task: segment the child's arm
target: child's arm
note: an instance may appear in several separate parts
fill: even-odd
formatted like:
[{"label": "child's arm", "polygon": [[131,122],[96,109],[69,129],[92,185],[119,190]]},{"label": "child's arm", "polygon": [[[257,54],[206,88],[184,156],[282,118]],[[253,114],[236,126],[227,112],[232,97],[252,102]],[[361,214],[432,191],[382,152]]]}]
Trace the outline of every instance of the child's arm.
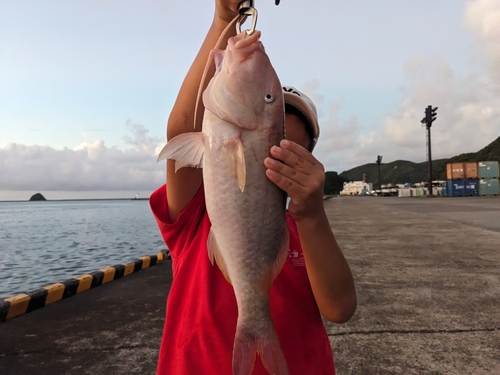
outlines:
[{"label": "child's arm", "polygon": [[[167,141],[182,133],[201,130],[204,107],[201,101],[198,106],[198,112],[196,116],[196,127],[194,123],[196,101],[200,83],[206,63],[209,57],[210,52],[215,46],[222,32],[231,20],[237,15],[239,0],[216,0],[216,7],[213,21],[205,39],[182,84],[167,123]],[[166,172],[168,185],[167,196],[170,220],[174,222],[182,210],[187,206],[201,186],[202,180],[202,170],[193,168],[183,168],[175,172],[175,161],[168,159]],[[213,62],[205,81],[205,88],[213,75],[215,70]],[[225,48],[228,38],[236,33],[234,28],[229,31],[220,48]],[[196,22],[195,15],[192,22]]]},{"label": "child's arm", "polygon": [[271,148],[271,154],[275,159],[274,163],[268,158],[265,162],[268,177],[288,194],[291,199],[289,206],[289,212],[296,221],[300,239],[306,263],[306,267],[313,292],[321,314],[328,320],[338,323],[348,322],[356,310],[357,302],[355,288],[350,268],[337,243],[331,228],[323,206],[323,189],[325,177],[323,165],[308,151],[296,143],[289,141],[282,141],[279,148]]}]

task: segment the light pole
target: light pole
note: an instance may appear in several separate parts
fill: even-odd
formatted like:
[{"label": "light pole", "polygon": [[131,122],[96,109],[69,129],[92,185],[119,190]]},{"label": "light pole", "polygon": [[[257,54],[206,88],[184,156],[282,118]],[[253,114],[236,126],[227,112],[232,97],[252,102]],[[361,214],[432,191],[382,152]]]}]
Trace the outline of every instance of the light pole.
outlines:
[{"label": "light pole", "polygon": [[380,169],[380,165],[382,161],[382,156],[378,154],[376,162],[378,166],[378,180],[379,190],[381,190],[381,180]]},{"label": "light pole", "polygon": [[430,105],[428,105],[425,110],[425,117],[420,122],[426,125],[427,133],[428,158],[428,182],[429,196],[432,196],[432,164],[431,143],[431,133],[430,129],[433,121],[435,121],[437,116],[436,112],[438,107],[431,108],[433,107]]}]

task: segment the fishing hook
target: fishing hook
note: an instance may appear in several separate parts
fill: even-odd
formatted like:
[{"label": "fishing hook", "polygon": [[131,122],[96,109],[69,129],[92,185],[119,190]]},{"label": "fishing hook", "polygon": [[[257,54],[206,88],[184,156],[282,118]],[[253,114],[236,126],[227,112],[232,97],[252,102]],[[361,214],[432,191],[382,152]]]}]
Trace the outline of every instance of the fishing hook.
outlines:
[{"label": "fishing hook", "polygon": [[253,0],[245,0],[240,3],[239,8],[239,13],[240,15],[237,21],[236,28],[238,33],[241,33],[241,26],[246,20],[248,16],[252,16],[252,25],[250,29],[246,31],[247,35],[251,35],[256,31],[257,15],[258,15],[257,11],[253,6]]}]

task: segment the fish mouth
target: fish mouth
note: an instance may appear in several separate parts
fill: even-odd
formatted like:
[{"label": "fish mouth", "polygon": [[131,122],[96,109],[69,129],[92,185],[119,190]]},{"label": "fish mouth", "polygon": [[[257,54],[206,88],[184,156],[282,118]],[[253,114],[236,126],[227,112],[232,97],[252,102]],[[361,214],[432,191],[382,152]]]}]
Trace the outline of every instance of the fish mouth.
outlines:
[{"label": "fish mouth", "polygon": [[261,32],[256,30],[253,34],[249,35],[244,31],[233,37],[229,39],[227,48],[226,53],[230,53],[234,62],[240,63],[250,58],[256,51],[260,51],[265,52],[263,45],[260,41]]},{"label": "fish mouth", "polygon": [[255,130],[265,123],[265,119],[273,115],[275,111],[283,112],[282,100],[273,100],[283,95],[280,83],[260,40],[261,32],[256,30],[252,35],[243,32],[229,39],[225,50],[218,50],[214,52],[214,59],[216,63],[216,72],[209,85],[203,94],[203,102],[206,110],[212,112],[215,116],[224,121],[246,130]]}]

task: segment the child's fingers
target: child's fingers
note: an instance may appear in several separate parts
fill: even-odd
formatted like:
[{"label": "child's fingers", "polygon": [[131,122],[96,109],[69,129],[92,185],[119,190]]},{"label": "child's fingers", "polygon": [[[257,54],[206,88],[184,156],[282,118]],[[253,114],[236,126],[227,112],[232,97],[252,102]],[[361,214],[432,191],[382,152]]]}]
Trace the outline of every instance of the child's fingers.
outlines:
[{"label": "child's fingers", "polygon": [[278,146],[273,146],[270,151],[272,156],[276,159],[281,160],[285,164],[295,170],[301,172],[305,174],[310,174],[311,170],[313,169],[315,160],[309,152],[297,144],[292,142],[286,141],[289,143],[282,147]]}]

